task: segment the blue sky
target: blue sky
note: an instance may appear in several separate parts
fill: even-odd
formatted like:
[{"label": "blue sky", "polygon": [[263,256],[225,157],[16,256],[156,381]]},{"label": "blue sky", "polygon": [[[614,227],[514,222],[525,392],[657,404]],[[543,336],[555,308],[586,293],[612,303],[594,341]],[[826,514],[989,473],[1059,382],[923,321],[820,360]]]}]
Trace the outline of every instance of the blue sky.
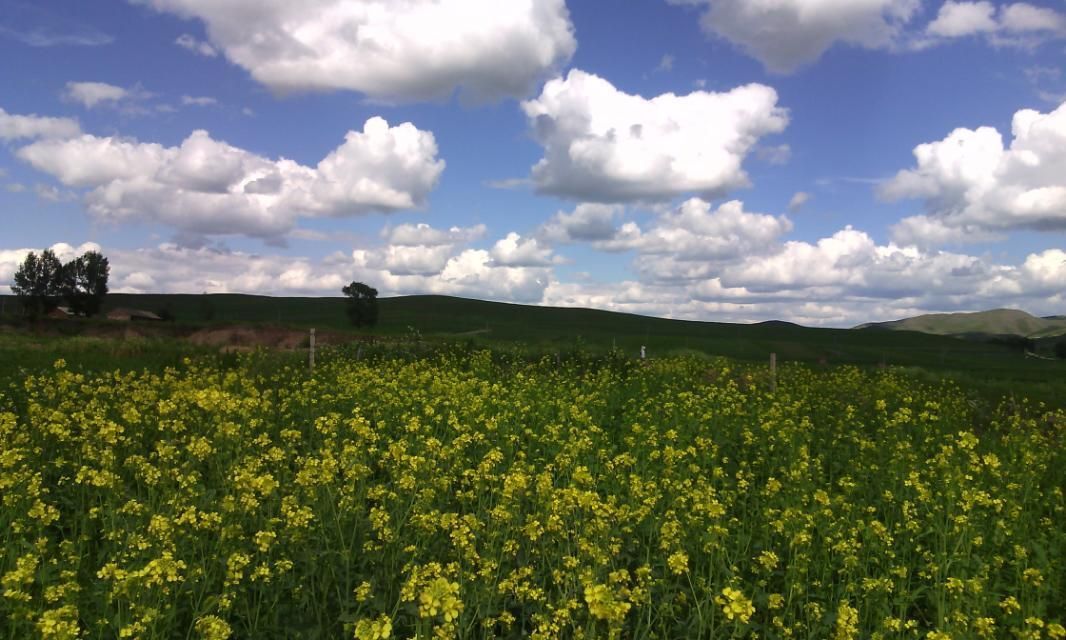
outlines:
[{"label": "blue sky", "polygon": [[281,3],[228,0],[42,1],[3,0],[0,11],[0,217],[0,292],[28,251],[52,247],[65,256],[97,247],[112,259],[112,290],[334,295],[350,280],[368,281],[384,294],[437,293],[538,304],[585,306],[692,319],[746,321],[780,318],[813,325],[843,326],[928,312],[1017,307],[1039,314],[1066,313],[1066,3],[1056,0],[998,3],[924,0],[524,0],[502,3],[485,0],[305,0]]}]

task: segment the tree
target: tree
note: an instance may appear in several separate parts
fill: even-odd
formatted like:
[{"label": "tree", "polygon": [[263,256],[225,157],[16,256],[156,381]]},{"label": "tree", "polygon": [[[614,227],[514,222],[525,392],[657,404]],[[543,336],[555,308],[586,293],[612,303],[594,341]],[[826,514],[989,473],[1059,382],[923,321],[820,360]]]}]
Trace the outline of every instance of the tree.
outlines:
[{"label": "tree", "polygon": [[379,291],[361,282],[353,282],[341,289],[348,298],[347,314],[353,325],[358,326],[375,326],[378,319],[377,296]]},{"label": "tree", "polygon": [[52,250],[48,249],[38,256],[33,252],[29,253],[14,275],[14,281],[11,289],[18,297],[26,315],[35,318],[48,312],[58,306],[58,298],[60,294],[60,283],[63,266]]},{"label": "tree", "polygon": [[1056,355],[1059,359],[1066,359],[1066,339],[1063,339],[1056,342],[1054,346],[1054,351]]},{"label": "tree", "polygon": [[98,314],[104,297],[108,292],[109,260],[97,251],[90,251],[64,265],[61,272],[59,290],[74,314],[90,316]]}]

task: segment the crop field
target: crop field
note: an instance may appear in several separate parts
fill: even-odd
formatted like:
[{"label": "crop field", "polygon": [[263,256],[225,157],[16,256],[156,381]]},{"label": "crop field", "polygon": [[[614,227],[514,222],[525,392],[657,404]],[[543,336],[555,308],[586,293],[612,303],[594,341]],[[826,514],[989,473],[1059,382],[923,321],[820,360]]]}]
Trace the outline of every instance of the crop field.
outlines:
[{"label": "crop field", "polygon": [[620,356],[522,358],[495,351],[441,347],[421,356],[340,347],[322,354],[313,375],[302,362],[250,353],[226,361],[196,355],[171,366],[128,371],[83,370],[61,360],[0,385],[0,638],[518,638],[1032,638],[1066,639],[1066,411],[1020,400],[985,409],[955,383],[922,381],[892,368],[781,366],[774,391],[764,367],[692,356],[638,361]]}]

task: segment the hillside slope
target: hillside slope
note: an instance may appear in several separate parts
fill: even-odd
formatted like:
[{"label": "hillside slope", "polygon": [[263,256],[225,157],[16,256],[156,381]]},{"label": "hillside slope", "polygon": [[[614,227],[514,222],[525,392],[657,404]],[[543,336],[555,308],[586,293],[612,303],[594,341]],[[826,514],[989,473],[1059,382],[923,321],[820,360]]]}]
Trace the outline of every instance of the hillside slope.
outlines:
[{"label": "hillside slope", "polygon": [[1052,336],[1066,333],[1066,319],[1059,317],[1038,318],[1020,310],[1010,309],[996,309],[987,311],[964,313],[929,314],[893,321],[877,323],[869,323],[855,328],[912,331],[941,335],[970,336],[980,335],[993,336],[1015,336],[1033,338]]}]

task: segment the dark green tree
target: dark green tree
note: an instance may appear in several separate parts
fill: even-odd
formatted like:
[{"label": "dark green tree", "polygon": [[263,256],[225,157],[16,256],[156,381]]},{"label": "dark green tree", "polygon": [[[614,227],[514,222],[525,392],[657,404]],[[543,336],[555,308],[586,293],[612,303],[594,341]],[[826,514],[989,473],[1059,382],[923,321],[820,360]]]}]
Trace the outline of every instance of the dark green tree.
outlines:
[{"label": "dark green tree", "polygon": [[109,264],[108,259],[98,252],[90,251],[64,265],[61,272],[60,293],[74,314],[89,316],[99,313],[104,296],[108,293]]},{"label": "dark green tree", "polygon": [[1055,343],[1054,348],[1055,353],[1058,358],[1066,360],[1066,339],[1061,339]]},{"label": "dark green tree", "polygon": [[342,288],[342,292],[348,297],[347,314],[353,325],[359,327],[364,326],[373,327],[378,321],[377,290],[361,282],[353,282]]},{"label": "dark green tree", "polygon": [[11,288],[19,299],[25,314],[33,319],[54,309],[58,304],[63,266],[52,250],[45,250],[40,256],[33,252],[29,253],[14,275],[14,281]]}]

